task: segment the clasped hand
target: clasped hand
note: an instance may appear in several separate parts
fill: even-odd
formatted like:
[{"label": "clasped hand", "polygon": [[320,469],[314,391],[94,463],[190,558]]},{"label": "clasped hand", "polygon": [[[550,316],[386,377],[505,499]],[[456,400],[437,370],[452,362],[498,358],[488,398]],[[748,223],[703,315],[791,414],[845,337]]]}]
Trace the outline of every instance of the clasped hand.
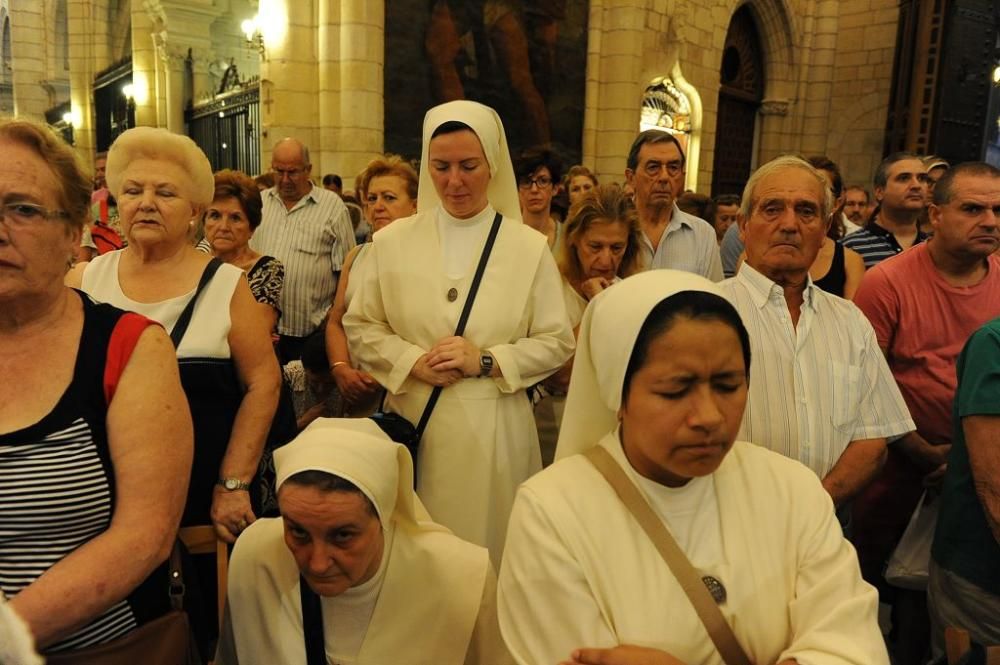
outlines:
[{"label": "clasped hand", "polygon": [[440,340],[425,354],[418,359],[410,373],[416,378],[431,385],[445,387],[452,385],[463,378],[479,376],[481,350],[463,337],[453,336]]}]

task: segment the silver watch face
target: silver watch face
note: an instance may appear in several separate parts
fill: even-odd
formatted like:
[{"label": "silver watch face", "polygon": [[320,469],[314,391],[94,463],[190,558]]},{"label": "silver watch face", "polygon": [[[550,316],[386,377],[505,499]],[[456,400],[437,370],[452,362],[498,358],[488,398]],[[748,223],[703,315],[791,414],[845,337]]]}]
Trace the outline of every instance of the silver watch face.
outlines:
[{"label": "silver watch face", "polygon": [[224,484],[225,489],[232,491],[238,489],[240,484],[238,480],[233,478],[225,479]]}]

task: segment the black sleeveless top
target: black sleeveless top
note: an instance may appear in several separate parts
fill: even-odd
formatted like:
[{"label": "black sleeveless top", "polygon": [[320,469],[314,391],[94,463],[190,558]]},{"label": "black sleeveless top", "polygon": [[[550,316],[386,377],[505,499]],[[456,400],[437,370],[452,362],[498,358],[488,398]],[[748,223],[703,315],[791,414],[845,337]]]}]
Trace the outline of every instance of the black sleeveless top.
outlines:
[{"label": "black sleeveless top", "polygon": [[829,293],[842,297],[844,296],[844,290],[846,282],[845,252],[844,247],[840,241],[834,241],[834,253],[829,270],[821,279],[814,280],[814,284],[821,289]]},{"label": "black sleeveless top", "polygon": [[[95,303],[82,293],[84,319],[72,380],[53,410],[32,426],[0,435],[0,589],[11,598],[72,552],[106,531],[110,524],[116,502],[114,472],[107,440],[104,377],[112,332],[125,312],[109,305]],[[165,563],[123,600],[110,607],[79,630],[47,649],[51,652],[75,650],[113,640],[169,610],[167,572]],[[91,571],[94,585],[109,571]]]}]

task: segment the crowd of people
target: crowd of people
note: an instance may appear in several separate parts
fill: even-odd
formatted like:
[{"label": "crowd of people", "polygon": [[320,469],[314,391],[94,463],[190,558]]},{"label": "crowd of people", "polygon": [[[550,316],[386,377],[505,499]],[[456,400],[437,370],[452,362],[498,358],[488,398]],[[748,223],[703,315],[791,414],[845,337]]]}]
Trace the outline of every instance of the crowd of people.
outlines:
[{"label": "crowd of people", "polygon": [[[922,664],[942,656],[945,628],[962,628],[982,645],[1000,645],[1000,172],[986,163],[949,164],[937,157],[897,152],[881,162],[869,189],[826,157],[779,156],[754,170],[742,191],[710,197],[685,191],[686,146],[671,132],[643,130],[623,157],[621,182],[608,182],[540,147],[512,157],[500,117],[482,104],[455,100],[427,111],[419,161],[388,154],[371,160],[349,193],[332,173],[315,182],[308,147],[293,137],[275,143],[269,173],[215,172],[194,141],[163,129],[135,128],[121,134],[88,175],[73,149],[43,126],[13,119],[0,128],[0,464],[0,639],[0,663],[89,662],[163,628],[163,617],[184,614],[202,658],[224,665],[273,663],[547,665],[801,664]],[[208,525],[231,548],[225,616],[215,617],[215,561],[185,557],[186,610],[172,607],[169,594],[179,527]],[[900,554],[915,514],[938,515],[926,540],[916,584],[895,585],[886,565]]]}]

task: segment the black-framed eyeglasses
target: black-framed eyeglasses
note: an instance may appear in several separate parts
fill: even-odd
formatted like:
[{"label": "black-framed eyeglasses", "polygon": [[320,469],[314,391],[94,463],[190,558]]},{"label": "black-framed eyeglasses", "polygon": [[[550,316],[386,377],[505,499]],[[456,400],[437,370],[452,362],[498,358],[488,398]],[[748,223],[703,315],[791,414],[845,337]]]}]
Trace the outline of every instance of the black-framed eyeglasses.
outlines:
[{"label": "black-framed eyeglasses", "polygon": [[10,203],[0,204],[0,219],[14,226],[26,226],[57,218],[67,219],[69,215],[66,211],[58,210],[50,210],[42,206],[30,203],[12,202]]},{"label": "black-framed eyeglasses", "polygon": [[530,190],[533,185],[540,189],[545,189],[551,186],[553,182],[551,178],[546,176],[540,176],[533,178],[526,178],[519,181],[518,185],[521,190]]}]

